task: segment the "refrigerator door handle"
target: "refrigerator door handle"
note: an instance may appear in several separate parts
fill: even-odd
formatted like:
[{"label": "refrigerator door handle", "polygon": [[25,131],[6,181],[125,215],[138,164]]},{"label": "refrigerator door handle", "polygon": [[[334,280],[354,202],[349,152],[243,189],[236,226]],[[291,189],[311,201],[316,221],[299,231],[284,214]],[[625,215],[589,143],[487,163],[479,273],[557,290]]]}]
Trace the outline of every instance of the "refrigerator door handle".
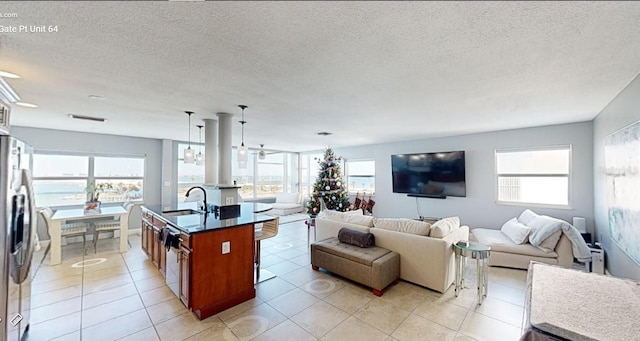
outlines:
[{"label": "refrigerator door handle", "polygon": [[37,242],[36,236],[37,217],[34,193],[32,181],[30,172],[26,169],[21,169],[21,180],[26,189],[25,212],[25,227],[28,233],[26,243],[23,248],[25,249],[25,259],[26,267],[24,276],[28,276],[35,247],[35,243]]},{"label": "refrigerator door handle", "polygon": [[22,187],[20,191],[26,193],[14,196],[13,202],[15,206],[13,210],[12,224],[11,228],[13,236],[12,240],[12,254],[15,266],[11,274],[15,283],[21,284],[30,276],[31,263],[33,255],[35,239],[35,229],[36,219],[34,206],[33,189],[30,175],[26,169],[21,169],[21,175]]}]

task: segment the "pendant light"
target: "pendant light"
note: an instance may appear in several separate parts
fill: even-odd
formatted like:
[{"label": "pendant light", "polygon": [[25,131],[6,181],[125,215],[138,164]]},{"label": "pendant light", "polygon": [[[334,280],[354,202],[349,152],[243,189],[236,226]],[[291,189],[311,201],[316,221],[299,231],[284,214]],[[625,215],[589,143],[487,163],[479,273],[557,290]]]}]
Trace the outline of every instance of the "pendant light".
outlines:
[{"label": "pendant light", "polygon": [[199,129],[199,151],[197,155],[195,157],[195,164],[199,166],[204,165],[204,156],[201,151],[202,149],[201,135],[201,131],[203,127],[203,125],[196,125]]},{"label": "pendant light", "polygon": [[263,148],[264,148],[264,144],[260,144],[261,149],[258,154],[258,159],[261,160],[265,160],[266,158],[266,153]]},{"label": "pendant light", "polygon": [[238,105],[238,107],[242,109],[242,114],[240,124],[241,122],[242,128],[242,142],[240,147],[238,147],[237,158],[238,164],[238,168],[245,169],[247,168],[248,156],[248,149],[244,144],[244,125],[246,122],[244,119],[244,110],[248,107],[245,105]]},{"label": "pendant light", "polygon": [[191,111],[185,111],[185,112],[189,117],[189,121],[188,132],[189,130],[188,148],[184,149],[183,157],[184,163],[189,164],[193,164],[194,162],[194,154],[195,154],[194,150],[190,148],[190,129],[191,125],[190,123],[191,115],[194,113]]}]

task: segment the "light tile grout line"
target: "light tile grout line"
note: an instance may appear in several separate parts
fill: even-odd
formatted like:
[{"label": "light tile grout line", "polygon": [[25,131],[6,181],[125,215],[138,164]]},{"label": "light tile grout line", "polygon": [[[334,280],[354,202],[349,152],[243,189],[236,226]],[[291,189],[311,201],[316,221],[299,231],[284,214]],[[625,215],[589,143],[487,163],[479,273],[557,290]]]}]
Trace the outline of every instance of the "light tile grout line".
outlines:
[{"label": "light tile grout line", "polygon": [[[141,293],[138,288],[138,286],[136,282],[131,275],[131,270],[122,253],[120,253],[120,254],[127,269],[127,273],[131,279],[133,283],[139,298],[141,300],[143,308],[149,319],[159,341],[160,340],[161,340],[160,336],[156,328],[156,326],[151,317],[147,309],[148,308],[142,299]],[[146,328],[141,330],[140,330],[122,337],[121,339],[134,334],[143,330],[148,329]],[[131,246],[131,249],[133,249],[133,246]]]}]

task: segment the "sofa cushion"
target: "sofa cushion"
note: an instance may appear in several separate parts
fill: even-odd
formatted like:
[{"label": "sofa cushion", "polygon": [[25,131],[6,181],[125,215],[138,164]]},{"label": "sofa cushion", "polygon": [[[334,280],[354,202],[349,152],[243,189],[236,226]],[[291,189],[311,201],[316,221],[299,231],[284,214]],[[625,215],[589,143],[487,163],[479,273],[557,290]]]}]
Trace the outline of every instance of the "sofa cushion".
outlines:
[{"label": "sofa cushion", "polygon": [[370,247],[375,246],[375,238],[373,234],[363,232],[356,230],[344,227],[339,230],[338,237],[340,242],[358,246],[362,248],[366,248]]},{"label": "sofa cushion", "polygon": [[285,203],[298,204],[300,201],[300,193],[295,192],[293,193],[278,193],[276,197],[276,203]]},{"label": "sofa cushion", "polygon": [[373,222],[373,226],[376,228],[406,233],[420,235],[424,236],[428,236],[430,231],[430,224],[425,222],[410,219],[402,218],[374,218]]},{"label": "sofa cushion", "polygon": [[531,228],[521,223],[514,217],[508,221],[502,226],[501,231],[503,233],[507,236],[516,244],[522,244],[528,242],[528,236],[530,232]]},{"label": "sofa cushion", "polygon": [[564,221],[547,216],[541,215],[535,217],[527,224],[531,229],[529,236],[529,241],[532,245],[540,247],[544,252],[550,252],[554,250],[561,235],[562,231],[561,228]]},{"label": "sofa cushion", "polygon": [[520,215],[517,220],[521,223],[525,225],[529,226],[529,222],[534,218],[538,216],[536,213],[528,209],[525,209]]},{"label": "sofa cushion", "polygon": [[325,218],[337,221],[369,227],[373,227],[373,223],[374,219],[372,216],[367,216],[363,215],[361,210],[356,210],[360,212],[359,214],[355,211],[340,212],[331,210],[323,210]]},{"label": "sofa cushion", "polygon": [[456,229],[460,228],[460,222],[459,217],[455,216],[456,217],[450,217],[439,220],[435,223],[431,225],[430,233],[429,236],[436,238],[442,238],[444,237]]},{"label": "sofa cushion", "polygon": [[470,232],[477,241],[483,244],[491,246],[491,252],[500,252],[547,258],[553,258],[557,257],[557,253],[553,252],[546,253],[538,248],[527,243],[519,245],[514,243],[511,239],[499,230],[479,228],[475,228]]},{"label": "sofa cushion", "polygon": [[273,203],[275,204],[271,204],[273,210],[274,209],[291,209],[303,206],[301,204],[291,203]]},{"label": "sofa cushion", "polygon": [[368,248],[361,248],[345,243],[341,243],[335,236],[315,243],[315,249],[321,251],[341,257],[370,267],[375,260],[387,254],[392,251],[379,247],[375,246]]}]

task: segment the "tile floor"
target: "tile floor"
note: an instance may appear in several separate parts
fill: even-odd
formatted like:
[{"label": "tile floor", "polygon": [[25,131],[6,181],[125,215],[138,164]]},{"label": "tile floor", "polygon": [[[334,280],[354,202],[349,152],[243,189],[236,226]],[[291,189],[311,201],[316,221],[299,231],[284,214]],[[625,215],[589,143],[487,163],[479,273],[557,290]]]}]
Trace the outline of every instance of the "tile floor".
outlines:
[{"label": "tile floor", "polygon": [[[311,270],[307,242],[307,229],[302,220],[281,225],[278,236],[262,242],[262,266],[278,276],[256,286],[258,297],[199,322],[165,286],[164,280],[140,248],[140,236],[130,236],[132,248],[124,254],[117,253],[117,239],[100,240],[98,254],[83,255],[81,243],[63,247],[63,264],[51,267],[47,256],[37,270],[33,284],[31,327],[28,340],[239,340],[461,340],[518,340],[521,332],[526,271],[490,267],[488,296],[482,306],[477,306],[474,285],[475,261],[468,261],[468,287],[457,299],[452,286],[444,295],[403,281],[387,289],[382,297],[376,297],[365,287],[322,271]],[[85,267],[77,267],[84,260]]]}]

